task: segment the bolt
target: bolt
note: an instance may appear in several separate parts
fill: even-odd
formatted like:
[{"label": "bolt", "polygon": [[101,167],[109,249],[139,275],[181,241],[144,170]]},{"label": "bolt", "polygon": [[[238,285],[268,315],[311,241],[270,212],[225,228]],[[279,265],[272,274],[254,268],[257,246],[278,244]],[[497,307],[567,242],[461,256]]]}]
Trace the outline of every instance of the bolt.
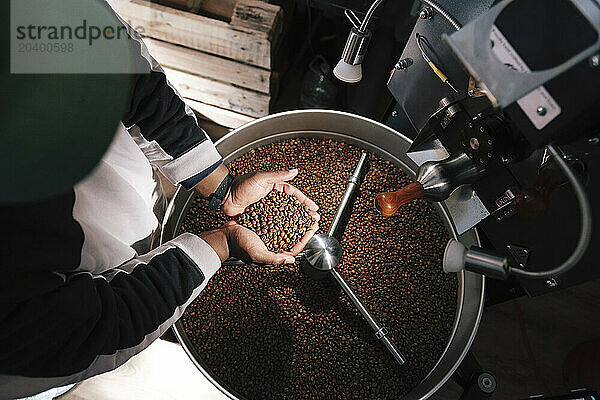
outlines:
[{"label": "bolt", "polygon": [[420,11],[419,16],[422,19],[428,19],[432,18],[434,14],[430,7],[422,7],[424,8]]},{"label": "bolt", "polygon": [[466,144],[463,140],[461,143],[462,147],[466,147]]},{"label": "bolt", "polygon": [[481,389],[484,393],[490,394],[494,392],[496,388],[496,383],[495,379],[491,374],[484,372],[479,375],[478,380],[478,384]]},{"label": "bolt", "polygon": [[473,137],[474,138],[471,138],[469,142],[470,146],[473,150],[478,150],[480,146],[479,140],[478,139]]},{"label": "bolt", "polygon": [[588,142],[593,145],[596,145],[600,143],[600,138],[598,137],[593,137],[589,139],[588,138]]},{"label": "bolt", "polygon": [[391,117],[396,117],[398,116],[398,112],[395,110],[393,110],[391,114],[393,116]]},{"label": "bolt", "polygon": [[512,161],[511,157],[509,156],[503,156],[501,159],[502,163],[505,165],[509,165]]},{"label": "bolt", "polygon": [[557,280],[555,278],[551,278],[546,281],[547,286],[551,288],[553,288],[557,286],[558,284]]},{"label": "bolt", "polygon": [[475,93],[475,90],[474,89],[470,89],[468,92],[468,95],[471,97],[473,97]]},{"label": "bolt", "polygon": [[488,141],[488,145],[490,145],[490,147],[493,143],[491,139],[488,139],[487,143]]},{"label": "bolt", "polygon": [[396,70],[402,70],[406,69],[412,65],[413,64],[413,60],[410,58],[404,58],[406,59],[402,59],[397,62],[394,68]]},{"label": "bolt", "polygon": [[470,122],[469,121],[468,126],[469,128],[473,128],[473,124]]},{"label": "bolt", "polygon": [[492,159],[490,158],[492,158],[492,153],[487,153],[488,158]]},{"label": "bolt", "polygon": [[546,107],[542,106],[538,106],[538,108],[536,110],[538,115],[542,116],[546,115],[547,111]]},{"label": "bolt", "polygon": [[589,60],[589,63],[591,67],[595,68],[600,66],[600,54],[596,54],[592,56],[591,56]]},{"label": "bolt", "polygon": [[485,133],[485,129],[482,125],[482,127],[480,127],[480,132]]}]

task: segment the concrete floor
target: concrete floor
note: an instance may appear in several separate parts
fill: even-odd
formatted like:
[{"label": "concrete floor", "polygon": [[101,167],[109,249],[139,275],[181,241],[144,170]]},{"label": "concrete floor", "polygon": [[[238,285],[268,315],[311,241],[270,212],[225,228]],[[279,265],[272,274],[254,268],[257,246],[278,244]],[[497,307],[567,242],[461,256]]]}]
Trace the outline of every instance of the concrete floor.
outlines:
[{"label": "concrete floor", "polygon": [[[523,399],[536,394],[557,395],[566,394],[571,390],[585,386],[589,389],[600,390],[598,386],[600,366],[597,362],[595,372],[587,371],[595,374],[595,382],[589,383],[591,379],[573,378],[568,382],[564,375],[563,369],[568,354],[575,345],[592,340],[600,340],[600,280],[533,298],[525,297],[490,307],[484,313],[478,334],[472,347],[473,351],[481,365],[496,377],[498,386],[491,399],[514,400]],[[453,382],[449,382],[432,398],[438,400],[454,400],[458,398],[461,391],[459,386]],[[600,359],[599,349],[597,345],[589,354],[590,359]],[[520,319],[529,340],[530,352],[524,342]]]}]

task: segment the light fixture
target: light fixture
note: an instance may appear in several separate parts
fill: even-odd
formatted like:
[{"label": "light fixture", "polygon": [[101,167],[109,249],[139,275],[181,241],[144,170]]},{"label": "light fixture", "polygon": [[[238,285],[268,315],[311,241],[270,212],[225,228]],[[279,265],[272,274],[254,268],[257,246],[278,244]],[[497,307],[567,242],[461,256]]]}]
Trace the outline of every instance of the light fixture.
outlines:
[{"label": "light fixture", "polygon": [[349,19],[353,26],[349,35],[340,60],[334,69],[334,75],[339,79],[345,82],[352,83],[359,82],[362,78],[362,63],[371,37],[371,33],[367,28],[370,21],[376,8],[381,4],[383,0],[376,0],[369,9],[365,17],[362,21],[358,18],[354,12],[349,9],[345,10],[345,16]]}]

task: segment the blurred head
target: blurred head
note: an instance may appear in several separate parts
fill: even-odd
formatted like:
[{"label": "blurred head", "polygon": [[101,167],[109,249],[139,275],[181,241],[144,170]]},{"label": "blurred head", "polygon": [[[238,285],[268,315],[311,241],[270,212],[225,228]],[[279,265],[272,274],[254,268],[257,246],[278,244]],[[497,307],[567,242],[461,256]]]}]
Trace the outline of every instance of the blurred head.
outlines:
[{"label": "blurred head", "polygon": [[[126,109],[132,80],[132,41],[128,39],[109,41],[102,37],[90,42],[90,35],[96,36],[97,29],[122,26],[120,22],[102,0],[11,0],[1,2],[1,19],[11,19],[2,24],[4,31],[0,39],[0,50],[11,57],[2,57],[0,68],[2,133],[0,140],[0,170],[2,174],[0,194],[0,205],[43,200],[65,192],[92,171],[108,147]],[[65,35],[58,41],[52,33]],[[55,42],[60,45],[51,49]]]}]

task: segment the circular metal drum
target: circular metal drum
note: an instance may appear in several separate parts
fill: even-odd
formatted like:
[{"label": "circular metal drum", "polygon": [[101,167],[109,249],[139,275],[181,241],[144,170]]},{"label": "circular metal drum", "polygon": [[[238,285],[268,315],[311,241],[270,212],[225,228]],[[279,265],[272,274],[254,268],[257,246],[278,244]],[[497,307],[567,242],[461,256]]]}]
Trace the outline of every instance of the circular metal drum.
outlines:
[{"label": "circular metal drum", "polygon": [[[287,112],[266,117],[243,126],[231,132],[216,143],[217,148],[226,162],[232,161],[252,149],[273,142],[288,138],[305,137],[312,137],[334,139],[358,146],[394,163],[414,178],[417,167],[406,154],[411,142],[408,138],[384,125],[357,115],[327,110],[308,110]],[[475,336],[483,309],[484,289],[484,277],[467,271],[462,271],[457,276],[458,282],[457,309],[452,334],[441,357],[427,376],[402,399],[408,400],[425,399],[429,397],[447,381],[463,359]],[[178,235],[181,224],[192,203],[193,193],[180,188],[170,204],[163,225],[161,241],[167,241]],[[208,373],[199,354],[189,340],[181,322],[176,322],[175,327],[176,334],[183,347],[194,363],[209,380],[231,399],[239,399],[225,388],[219,378]],[[475,228],[458,237],[455,228],[443,203],[435,203],[434,207],[444,222],[451,236],[458,239],[468,247],[480,244]]]}]

